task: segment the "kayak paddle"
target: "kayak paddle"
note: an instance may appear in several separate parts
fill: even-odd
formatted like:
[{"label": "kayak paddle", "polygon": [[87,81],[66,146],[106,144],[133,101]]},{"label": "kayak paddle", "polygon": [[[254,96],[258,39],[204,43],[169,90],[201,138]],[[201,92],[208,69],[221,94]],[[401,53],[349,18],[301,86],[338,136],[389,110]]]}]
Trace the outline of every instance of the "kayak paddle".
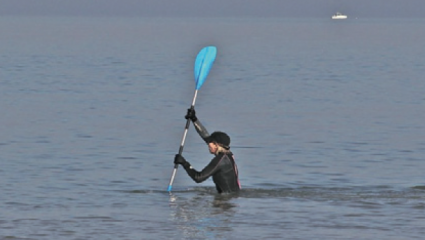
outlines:
[{"label": "kayak paddle", "polygon": [[[207,46],[202,49],[198,54],[195,61],[194,69],[194,73],[196,85],[195,91],[193,99],[191,106],[191,109],[194,109],[195,103],[197,96],[198,91],[201,87],[205,81],[210,70],[216,57],[217,51],[216,47],[212,46]],[[185,141],[190,124],[190,119],[188,119],[185,128],[182,140],[180,146],[179,150],[179,154],[182,154]],[[175,176],[178,168],[178,164],[175,164],[167,191],[171,191]]]}]

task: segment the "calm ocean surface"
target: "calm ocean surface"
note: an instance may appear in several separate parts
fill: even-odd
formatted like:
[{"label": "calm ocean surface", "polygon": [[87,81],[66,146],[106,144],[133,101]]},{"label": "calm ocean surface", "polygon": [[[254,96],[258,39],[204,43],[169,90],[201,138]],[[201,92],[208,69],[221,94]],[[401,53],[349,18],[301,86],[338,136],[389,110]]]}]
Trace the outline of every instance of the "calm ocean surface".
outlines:
[{"label": "calm ocean surface", "polygon": [[[370,239],[378,240],[423,239],[425,232],[425,41],[425,20],[409,19],[349,19],[343,22],[326,19],[165,19],[119,18],[32,18],[0,17],[0,239],[34,240],[95,239]],[[193,64],[198,51],[206,45],[215,45],[218,50],[217,59],[197,98],[196,107],[199,118],[210,131],[221,130],[230,134],[243,189],[237,196],[217,196],[211,179],[201,184],[194,183],[181,168],[177,173],[172,195],[166,191],[173,167],[173,157],[178,151],[185,124],[184,116],[194,94]],[[199,171],[213,156],[191,126],[183,154]]]}]

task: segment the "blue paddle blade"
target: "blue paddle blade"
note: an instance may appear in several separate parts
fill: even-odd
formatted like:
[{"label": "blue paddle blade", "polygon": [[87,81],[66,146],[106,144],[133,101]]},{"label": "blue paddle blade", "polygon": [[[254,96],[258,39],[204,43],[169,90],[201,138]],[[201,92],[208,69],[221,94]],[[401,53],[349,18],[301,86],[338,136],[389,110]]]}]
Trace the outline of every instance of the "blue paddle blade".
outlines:
[{"label": "blue paddle blade", "polygon": [[196,90],[199,90],[202,85],[205,81],[216,57],[217,51],[216,47],[212,46],[207,46],[209,47],[204,47],[198,54],[195,61],[194,73],[195,77],[196,85]]}]

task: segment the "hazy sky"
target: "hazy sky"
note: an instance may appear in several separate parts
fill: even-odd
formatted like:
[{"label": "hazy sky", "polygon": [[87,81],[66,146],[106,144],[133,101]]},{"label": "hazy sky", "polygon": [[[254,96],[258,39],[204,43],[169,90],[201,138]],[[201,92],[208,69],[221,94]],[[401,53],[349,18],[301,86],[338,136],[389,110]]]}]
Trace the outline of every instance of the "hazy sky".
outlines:
[{"label": "hazy sky", "polygon": [[369,18],[374,17],[404,17],[425,18],[425,0],[0,0],[0,16],[11,15],[71,15],[114,16],[145,16],[168,17],[180,16],[195,17],[237,17],[241,16],[272,17],[328,17],[337,11],[347,14],[350,17]]}]

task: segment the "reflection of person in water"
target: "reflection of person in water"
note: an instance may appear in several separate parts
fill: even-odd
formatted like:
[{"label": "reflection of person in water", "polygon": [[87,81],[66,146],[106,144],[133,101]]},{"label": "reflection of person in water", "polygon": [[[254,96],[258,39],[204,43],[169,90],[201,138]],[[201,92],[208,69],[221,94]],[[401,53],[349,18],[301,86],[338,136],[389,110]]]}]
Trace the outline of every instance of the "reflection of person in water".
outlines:
[{"label": "reflection of person in water", "polygon": [[203,192],[195,191],[190,191],[183,195],[180,194],[175,200],[170,202],[170,219],[175,223],[175,229],[178,229],[173,237],[176,239],[226,239],[235,229],[234,217],[238,207],[234,201],[237,201],[236,194],[216,194],[210,195]]},{"label": "reflection of person in water", "polygon": [[212,176],[213,182],[215,183],[218,193],[225,193],[236,192],[241,189],[238,177],[238,170],[232,153],[230,150],[230,138],[225,132],[215,132],[210,135],[206,129],[197,118],[194,109],[188,109],[188,113],[184,118],[192,120],[194,126],[198,133],[208,145],[210,153],[216,155],[205,168],[200,172],[196,171],[186,159],[178,153],[175,157],[174,163],[182,165],[188,174],[195,182],[200,183]]},{"label": "reflection of person in water", "polygon": [[233,234],[236,225],[234,221],[237,205],[231,202],[235,194],[218,194],[210,195],[203,192],[188,192],[183,195],[180,194],[174,202],[170,203],[170,219],[174,224],[172,227],[178,231],[173,231],[172,239],[225,239]]}]

